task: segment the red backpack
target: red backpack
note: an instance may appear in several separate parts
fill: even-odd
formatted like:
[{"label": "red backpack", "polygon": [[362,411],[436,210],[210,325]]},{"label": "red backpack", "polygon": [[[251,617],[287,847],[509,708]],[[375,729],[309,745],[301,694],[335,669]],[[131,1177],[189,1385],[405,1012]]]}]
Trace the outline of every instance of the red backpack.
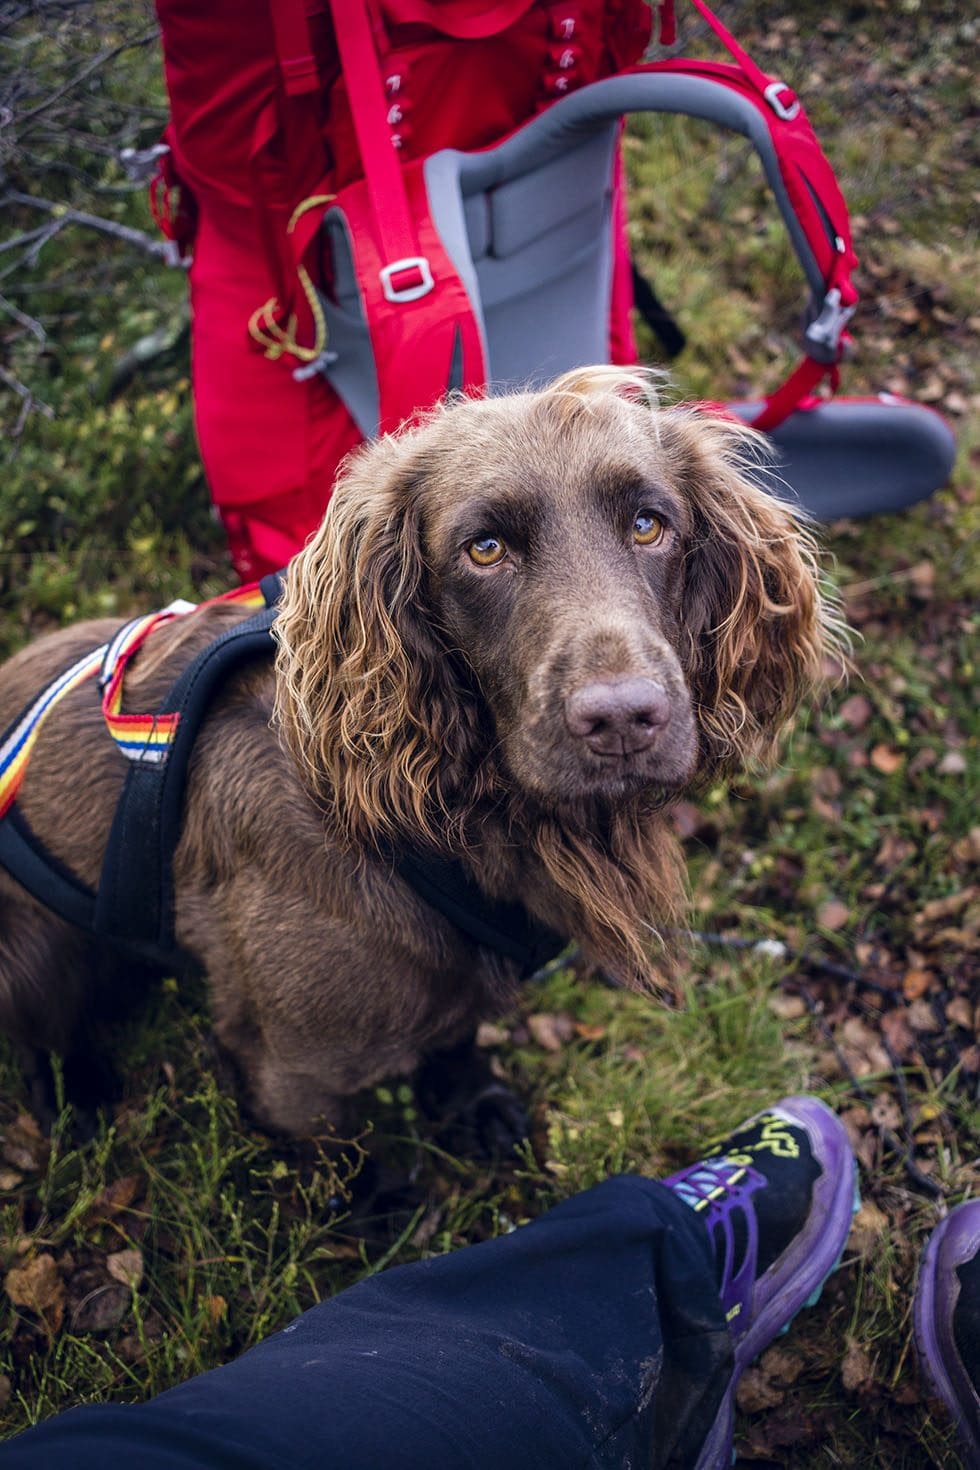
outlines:
[{"label": "red backpack", "polygon": [[[940,420],[923,410],[883,416],[880,400],[825,409],[812,395],[825,379],[834,390],[857,296],[852,279],[855,260],[845,202],[798,98],[787,84],[757,67],[702,0],[691,1],[732,56],[726,64],[679,58],[635,66],[649,39],[651,13],[640,0],[558,4],[412,0],[251,0],[235,9],[232,49],[227,15],[201,21],[188,0],[159,0],[173,110],[170,153],[154,199],[184,249],[195,234],[196,398],[202,453],[244,577],[286,560],[320,519],[339,459],[360,437],[391,429],[453,388],[471,390],[539,379],[590,360],[635,361],[629,313],[632,302],[618,145],[621,116],[644,109],[695,114],[745,134],[758,150],[811,290],[803,359],[781,387],[761,402],[731,407],[775,436],[803,479],[791,482],[818,513],[844,513],[817,495],[868,447],[884,497],[901,505],[942,483],[951,457],[951,437]],[[660,8],[660,40],[673,40],[672,7]],[[180,210],[166,211],[167,185],[180,180]]]}]

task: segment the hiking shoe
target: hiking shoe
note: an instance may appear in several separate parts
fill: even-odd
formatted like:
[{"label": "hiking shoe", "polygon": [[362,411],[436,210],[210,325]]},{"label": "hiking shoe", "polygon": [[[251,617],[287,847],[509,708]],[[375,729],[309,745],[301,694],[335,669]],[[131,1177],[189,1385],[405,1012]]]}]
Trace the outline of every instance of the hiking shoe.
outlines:
[{"label": "hiking shoe", "polygon": [[743,1124],[703,1159],[662,1182],[704,1219],[715,1249],[719,1292],[733,1339],[734,1365],[731,1380],[696,1464],[696,1470],[728,1470],[733,1458],[735,1390],[742,1371],[786,1328],[802,1307],[815,1304],[826,1280],[838,1264],[847,1239],[856,1197],[856,1168],[845,1129],[830,1109],[813,1097],[791,1097]]},{"label": "hiking shoe", "polygon": [[922,1260],[913,1307],[914,1333],[919,1362],[937,1394],[946,1403],[963,1441],[965,1464],[972,1470],[980,1470],[980,1198],[959,1205],[933,1231]]}]

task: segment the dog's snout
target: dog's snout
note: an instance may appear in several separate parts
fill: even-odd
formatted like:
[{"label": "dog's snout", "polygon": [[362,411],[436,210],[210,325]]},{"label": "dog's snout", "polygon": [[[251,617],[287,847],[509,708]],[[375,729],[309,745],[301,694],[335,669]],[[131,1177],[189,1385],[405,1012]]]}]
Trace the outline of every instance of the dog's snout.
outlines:
[{"label": "dog's snout", "polygon": [[594,753],[601,755],[634,755],[650,747],[670,716],[670,701],[667,692],[659,683],[647,678],[626,678],[586,685],[570,694],[565,701],[565,720],[571,734],[583,740]]}]

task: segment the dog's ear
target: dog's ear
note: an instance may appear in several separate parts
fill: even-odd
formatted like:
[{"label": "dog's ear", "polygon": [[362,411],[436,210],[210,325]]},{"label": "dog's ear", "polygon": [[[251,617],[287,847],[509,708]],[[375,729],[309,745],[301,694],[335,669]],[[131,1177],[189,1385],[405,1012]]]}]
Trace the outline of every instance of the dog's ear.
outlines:
[{"label": "dog's ear", "polygon": [[458,810],[453,810],[463,771],[477,766],[477,713],[473,691],[465,687],[443,642],[427,594],[421,519],[421,491],[426,472],[419,444],[422,432],[379,441],[355,454],[345,468],[318,532],[290,564],[282,607],[273,629],[278,643],[276,716],[286,745],[338,835],[355,845],[381,842],[401,835],[440,844]]},{"label": "dog's ear", "polygon": [[766,455],[764,441],[741,425],[689,410],[673,410],[664,415],[664,446],[679,457],[680,480],[691,505],[693,527],[685,567],[683,623],[689,638],[688,671],[703,743],[702,774],[724,772],[773,757],[783,727],[822,680],[826,655],[841,652],[841,627],[833,601],[821,583],[816,542],[799,513],[752,484],[747,472]]}]

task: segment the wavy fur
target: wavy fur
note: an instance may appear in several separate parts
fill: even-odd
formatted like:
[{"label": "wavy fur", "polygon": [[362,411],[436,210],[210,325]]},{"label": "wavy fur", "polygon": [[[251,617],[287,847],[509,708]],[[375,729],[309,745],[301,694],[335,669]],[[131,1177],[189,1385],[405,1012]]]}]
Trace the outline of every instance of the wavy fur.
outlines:
[{"label": "wavy fur", "polygon": [[606,367],[568,373],[542,393],[439,408],[420,426],[383,439],[350,457],[319,531],[291,566],[277,628],[277,718],[283,739],[335,835],[357,851],[401,841],[467,855],[477,872],[493,873],[492,835],[533,855],[566,923],[597,961],[639,989],[656,986],[653,956],[664,949],[660,932],[676,923],[684,904],[683,863],[661,802],[648,794],[625,801],[609,812],[585,802],[546,812],[515,784],[500,759],[491,715],[465,653],[448,638],[428,562],[425,509],[441,497],[465,496],[466,488],[445,478],[446,446],[463,432],[486,454],[512,420],[519,435],[538,414],[564,432],[584,433],[597,452],[639,435],[665,459],[689,504],[692,528],[685,550],[681,659],[693,696],[701,746],[693,785],[773,755],[781,730],[820,678],[825,654],[839,642],[834,610],[821,592],[814,538],[791,509],[751,486],[746,469],[765,441],[743,426],[688,409],[656,407],[652,375]]}]

